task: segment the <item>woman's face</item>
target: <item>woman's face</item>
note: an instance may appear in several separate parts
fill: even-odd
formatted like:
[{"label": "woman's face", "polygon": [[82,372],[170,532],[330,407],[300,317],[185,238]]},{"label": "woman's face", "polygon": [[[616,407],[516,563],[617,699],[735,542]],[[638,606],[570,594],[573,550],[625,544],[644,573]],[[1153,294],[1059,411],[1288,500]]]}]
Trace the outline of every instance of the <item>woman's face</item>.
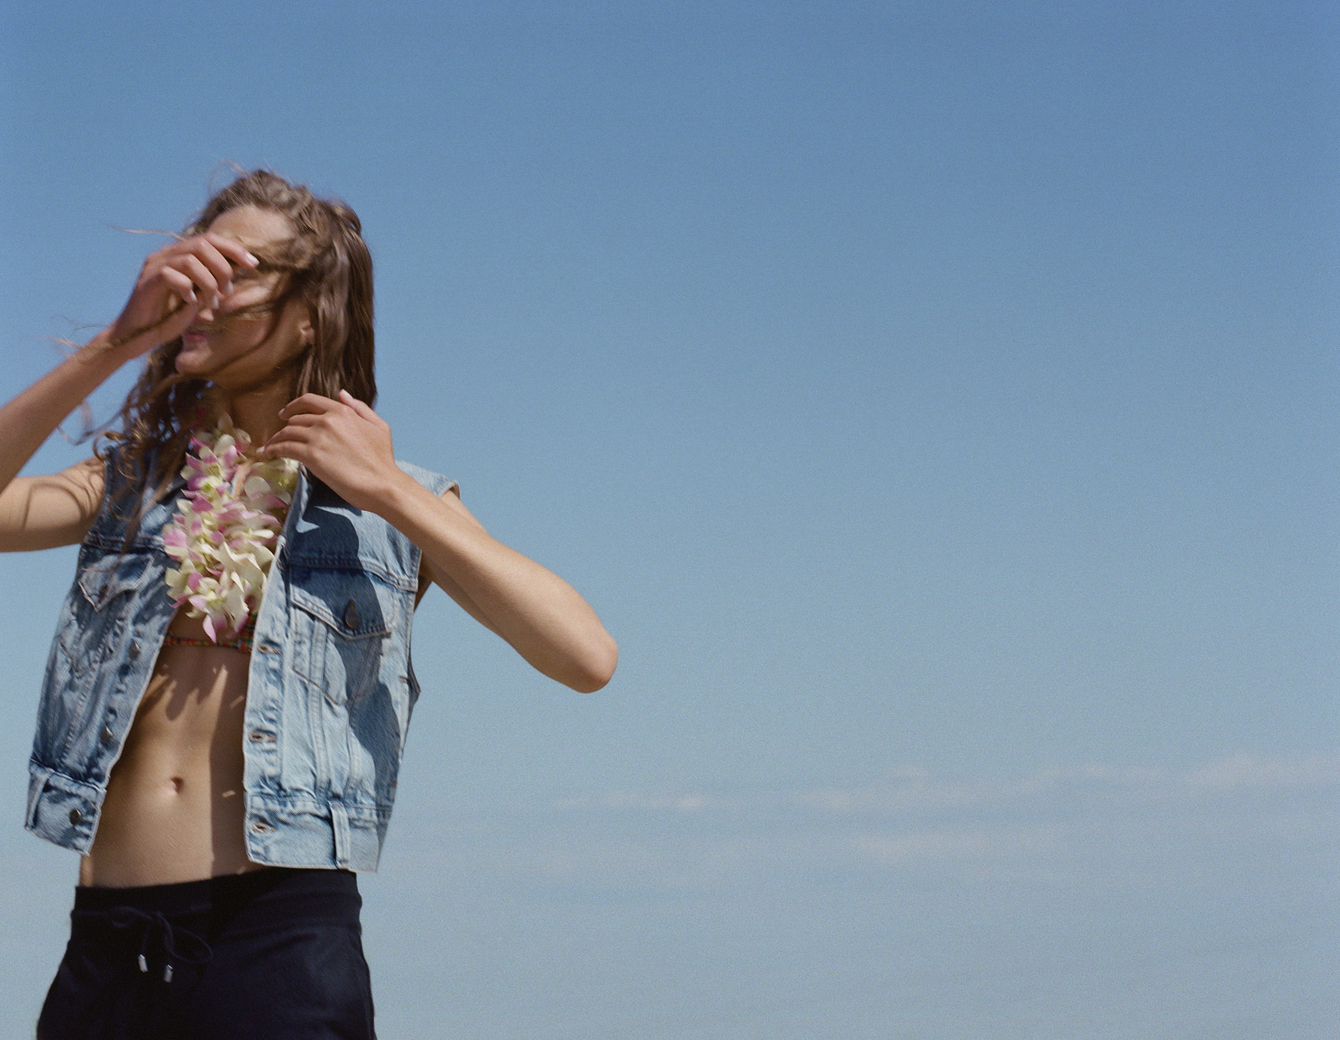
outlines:
[{"label": "woman's face", "polygon": [[[280,272],[256,273],[239,267],[236,272],[231,293],[220,297],[217,307],[202,307],[182,337],[182,347],[175,360],[178,373],[209,380],[224,390],[252,389],[278,378],[292,379],[291,365],[312,339],[312,322],[306,307],[299,300],[290,300],[280,312],[239,313],[275,298],[285,275]],[[210,224],[208,231],[236,240],[261,257],[275,251],[269,247],[293,237],[291,222],[278,212],[247,205],[223,212]]]}]

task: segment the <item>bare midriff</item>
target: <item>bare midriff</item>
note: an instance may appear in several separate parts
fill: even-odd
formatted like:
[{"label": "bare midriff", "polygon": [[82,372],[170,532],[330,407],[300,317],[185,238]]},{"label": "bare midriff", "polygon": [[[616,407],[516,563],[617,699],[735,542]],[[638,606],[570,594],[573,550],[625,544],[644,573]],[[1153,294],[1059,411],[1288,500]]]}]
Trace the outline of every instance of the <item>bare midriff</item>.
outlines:
[{"label": "bare midriff", "polygon": [[[112,771],[93,846],[81,860],[80,883],[85,886],[124,887],[175,883],[263,869],[247,858],[244,839],[243,734],[250,656],[246,650],[215,646],[165,645],[159,654],[124,747]],[[203,637],[202,621],[177,614],[170,627],[171,634],[191,638]]]}]

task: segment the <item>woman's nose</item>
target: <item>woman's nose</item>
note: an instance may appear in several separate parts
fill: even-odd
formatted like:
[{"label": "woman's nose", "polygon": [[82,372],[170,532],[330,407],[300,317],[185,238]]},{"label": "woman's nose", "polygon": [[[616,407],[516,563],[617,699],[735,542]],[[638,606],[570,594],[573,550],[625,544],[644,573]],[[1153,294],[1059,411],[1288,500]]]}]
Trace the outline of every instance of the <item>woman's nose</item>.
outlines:
[{"label": "woman's nose", "polygon": [[220,298],[219,294],[215,293],[206,297],[202,294],[203,301],[196,314],[196,320],[203,323],[212,322],[215,316],[215,312],[219,306]]}]

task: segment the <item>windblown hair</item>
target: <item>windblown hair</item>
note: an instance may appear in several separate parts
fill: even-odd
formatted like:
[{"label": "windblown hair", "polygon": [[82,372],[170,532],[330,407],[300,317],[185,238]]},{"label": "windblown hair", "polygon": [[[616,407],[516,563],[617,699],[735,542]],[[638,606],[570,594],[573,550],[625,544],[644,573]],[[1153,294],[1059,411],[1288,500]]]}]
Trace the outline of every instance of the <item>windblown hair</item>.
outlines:
[{"label": "windblown hair", "polygon": [[[204,233],[220,214],[248,204],[286,216],[295,234],[258,257],[260,272],[279,271],[285,275],[274,298],[233,318],[268,312],[275,322],[289,301],[298,300],[311,312],[314,340],[296,360],[295,397],[311,391],[334,399],[341,388],[372,406],[375,400],[372,261],[356,213],[341,200],[316,198],[305,186],[291,184],[275,173],[259,170],[244,174],[212,197],[183,237]],[[174,364],[183,344],[180,336],[151,351],[142,374],[118,414],[121,430],[104,436],[119,447],[121,473],[141,486],[148,482],[161,494],[182,466],[191,435],[209,409],[209,381],[178,375]]]}]

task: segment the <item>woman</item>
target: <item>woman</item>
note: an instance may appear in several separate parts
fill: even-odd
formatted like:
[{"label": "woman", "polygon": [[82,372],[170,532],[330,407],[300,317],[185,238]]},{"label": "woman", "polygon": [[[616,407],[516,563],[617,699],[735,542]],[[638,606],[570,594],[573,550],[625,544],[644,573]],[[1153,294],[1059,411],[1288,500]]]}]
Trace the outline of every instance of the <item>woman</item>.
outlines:
[{"label": "woman", "polygon": [[[39,1020],[38,1037],[372,1037],[372,1006],[360,944],[355,870],[374,870],[390,813],[400,755],[417,687],[409,661],[410,616],[431,581],[542,672],[579,691],[595,691],[612,676],[618,651],[589,605],[563,580],[488,536],[444,477],[394,461],[389,427],[374,412],[371,262],[353,211],[267,173],[255,171],[218,193],[183,237],[148,257],[123,312],[109,328],[0,411],[0,550],[22,550],[81,543],[78,571],[51,651],[31,764],[28,828],[82,854],[71,939]],[[60,421],[121,365],[147,354],[144,370],[98,456],[50,477],[15,476]]]}]

